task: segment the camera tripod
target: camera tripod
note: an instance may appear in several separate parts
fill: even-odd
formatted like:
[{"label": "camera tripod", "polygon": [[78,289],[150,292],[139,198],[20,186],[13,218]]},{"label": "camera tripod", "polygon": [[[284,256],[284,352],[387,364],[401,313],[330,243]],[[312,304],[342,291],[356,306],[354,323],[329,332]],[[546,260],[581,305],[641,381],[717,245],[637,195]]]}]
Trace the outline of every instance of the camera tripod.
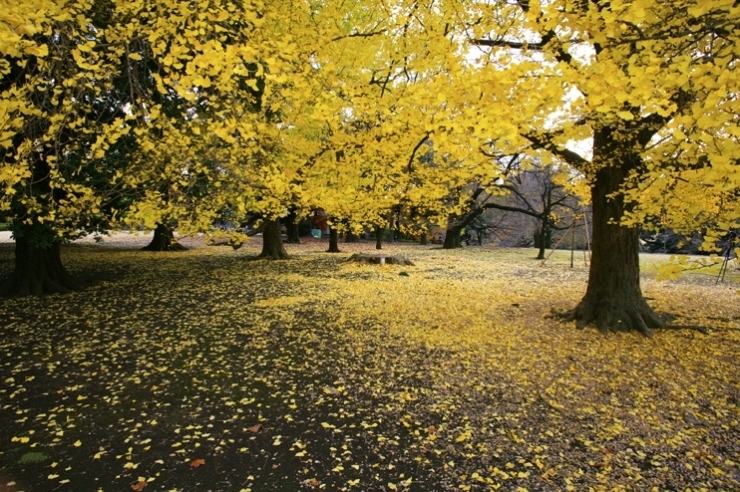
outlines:
[{"label": "camera tripod", "polygon": [[728,243],[725,247],[723,251],[723,259],[716,282],[724,281],[725,276],[729,262],[734,256],[734,251],[736,244],[737,236],[735,232],[731,232],[728,236]]}]

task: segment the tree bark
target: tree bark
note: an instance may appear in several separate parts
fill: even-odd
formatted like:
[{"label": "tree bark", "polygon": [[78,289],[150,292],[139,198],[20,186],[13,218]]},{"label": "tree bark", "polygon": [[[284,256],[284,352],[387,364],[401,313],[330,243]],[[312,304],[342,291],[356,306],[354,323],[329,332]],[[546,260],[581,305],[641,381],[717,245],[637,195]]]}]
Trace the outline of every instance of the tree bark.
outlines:
[{"label": "tree bark", "polygon": [[376,226],[375,228],[376,244],[376,250],[381,250],[382,248],[382,240],[383,230],[380,226]]},{"label": "tree bark", "polygon": [[23,235],[18,234],[15,240],[15,268],[7,282],[0,286],[0,295],[15,297],[56,293],[65,293],[84,289],[84,285],[72,277],[63,265],[61,259],[61,244],[57,241],[53,241],[45,247],[38,246],[29,232],[31,228],[29,226]]},{"label": "tree bark", "polygon": [[187,250],[187,248],[176,241],[172,230],[166,225],[158,223],[156,228],[155,228],[152,240],[149,245],[145,246],[142,250],[159,252],[166,251],[180,251]]},{"label": "tree bark", "polygon": [[420,245],[427,245],[428,243],[427,236],[426,232],[422,232],[420,239]]},{"label": "tree bark", "polygon": [[258,259],[279,260],[284,259],[288,259],[289,257],[283,245],[283,242],[280,230],[280,224],[278,219],[265,219],[263,222],[262,235],[263,233],[263,243],[262,252],[255,258]]},{"label": "tree bark", "polygon": [[445,239],[443,245],[443,249],[453,249],[462,247],[461,240],[462,225],[450,219],[447,229]]},{"label": "tree bark", "polygon": [[575,320],[579,329],[593,323],[600,331],[627,331],[635,329],[649,337],[651,328],[661,327],[665,324],[647,303],[641,291],[639,274],[638,231],[636,227],[625,227],[615,223],[625,212],[623,196],[619,191],[629,171],[635,167],[635,161],[639,155],[618,166],[606,166],[597,171],[592,186],[593,220],[593,248],[586,294],[574,310],[567,313],[566,319]]},{"label": "tree bark", "polygon": [[535,244],[539,248],[538,255],[536,259],[540,260],[544,260],[545,258],[546,249],[551,248],[551,233],[544,220],[540,228],[537,232]]},{"label": "tree bark", "polygon": [[546,256],[545,255],[545,251],[544,242],[540,242],[540,244],[538,250],[538,254],[536,258],[534,259],[540,260],[544,260]]},{"label": "tree bark", "polygon": [[296,222],[297,216],[295,212],[290,212],[285,219],[286,230],[287,234],[287,244],[300,244],[300,241],[298,225]]},{"label": "tree bark", "polygon": [[338,247],[338,233],[336,229],[332,227],[330,230],[330,237],[329,248],[326,252],[333,253],[339,253],[341,252]]}]

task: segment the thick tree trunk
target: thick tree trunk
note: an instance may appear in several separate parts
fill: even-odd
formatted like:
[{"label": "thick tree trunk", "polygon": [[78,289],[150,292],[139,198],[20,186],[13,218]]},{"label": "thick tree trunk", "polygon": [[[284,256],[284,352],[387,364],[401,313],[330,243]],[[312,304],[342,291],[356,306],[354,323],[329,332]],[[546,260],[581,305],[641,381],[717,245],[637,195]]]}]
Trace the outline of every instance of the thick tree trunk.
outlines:
[{"label": "thick tree trunk", "polygon": [[286,216],[285,222],[287,235],[287,244],[300,244],[300,241],[298,225],[296,222],[297,217],[296,213],[292,212]]},{"label": "thick tree trunk", "polygon": [[338,247],[338,233],[336,229],[334,228],[330,228],[330,239],[329,248],[326,252],[333,253],[340,253],[340,251]]},{"label": "thick tree trunk", "polygon": [[618,192],[629,170],[635,165],[629,162],[621,166],[607,166],[597,171],[592,188],[593,218],[593,245],[587,290],[585,295],[576,308],[567,314],[567,319],[575,320],[580,329],[592,323],[600,330],[625,331],[636,329],[649,337],[651,328],[661,327],[664,323],[647,303],[641,292],[639,273],[638,230],[634,227],[624,227],[615,223],[625,212],[623,196]]},{"label": "thick tree trunk", "polygon": [[145,246],[142,250],[159,252],[164,251],[182,251],[188,249],[177,242],[174,237],[173,231],[167,226],[163,224],[157,224],[157,227],[155,228],[152,240],[149,245]]},{"label": "thick tree trunk", "polygon": [[427,245],[428,243],[426,231],[421,234],[420,241],[420,245]]},{"label": "thick tree trunk", "polygon": [[462,226],[456,225],[452,225],[447,228],[443,249],[453,249],[462,247],[461,238]]},{"label": "thick tree trunk", "polygon": [[383,230],[380,226],[376,226],[375,228],[376,246],[376,250],[381,250],[382,248],[382,242]]},{"label": "thick tree trunk", "polygon": [[534,259],[540,260],[544,260],[546,257],[545,252],[546,254],[544,246],[540,246],[538,250],[538,254],[536,258]]},{"label": "thick tree trunk", "polygon": [[262,252],[255,258],[258,259],[278,260],[290,258],[283,245],[283,242],[280,230],[280,222],[276,219],[265,219],[263,223],[262,233],[263,235],[263,243]]},{"label": "thick tree trunk", "polygon": [[73,278],[62,264],[60,250],[60,242],[54,242],[48,247],[37,247],[34,243],[32,236],[20,236],[15,238],[15,269],[6,283],[0,286],[0,294],[7,296],[18,296],[37,295],[51,293],[63,293],[85,289],[84,285]]},{"label": "thick tree trunk", "polygon": [[[552,248],[552,229],[548,221],[542,219],[540,227],[535,234],[535,247],[539,249],[538,255],[536,259],[545,259],[545,254],[546,250]],[[549,213],[544,213],[544,215],[549,215]]]},{"label": "thick tree trunk", "polygon": [[538,255],[535,259],[541,260],[545,260],[545,251],[548,246],[547,235],[547,231],[543,223],[543,225],[540,228],[537,235],[536,242],[539,248]]}]

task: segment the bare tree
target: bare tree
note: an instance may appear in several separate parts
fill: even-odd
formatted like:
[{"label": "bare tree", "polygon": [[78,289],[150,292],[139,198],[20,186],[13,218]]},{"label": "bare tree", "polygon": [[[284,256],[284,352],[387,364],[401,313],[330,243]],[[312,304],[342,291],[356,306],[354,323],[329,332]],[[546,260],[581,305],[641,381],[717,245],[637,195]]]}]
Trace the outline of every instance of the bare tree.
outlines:
[{"label": "bare tree", "polygon": [[485,185],[478,183],[474,184],[470,196],[470,206],[465,213],[449,217],[444,249],[461,247],[461,233],[483,215],[488,210],[492,209],[529,216],[538,223],[534,243],[539,249],[538,259],[544,259],[545,250],[551,246],[553,231],[568,229],[571,225],[560,220],[558,210],[573,210],[577,205],[577,199],[563,185],[555,181],[556,169],[551,165],[543,165],[535,161],[530,168],[522,169],[520,165],[522,156],[509,157],[504,168],[504,173],[495,182]]}]

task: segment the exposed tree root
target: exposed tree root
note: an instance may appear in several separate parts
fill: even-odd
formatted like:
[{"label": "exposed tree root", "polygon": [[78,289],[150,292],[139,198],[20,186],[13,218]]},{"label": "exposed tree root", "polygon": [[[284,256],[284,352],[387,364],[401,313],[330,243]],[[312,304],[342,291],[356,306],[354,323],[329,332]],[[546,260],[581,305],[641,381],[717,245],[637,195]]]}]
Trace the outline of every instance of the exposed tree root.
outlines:
[{"label": "exposed tree root", "polygon": [[709,334],[709,330],[706,326],[698,325],[674,325],[670,324],[672,325],[667,325],[663,327],[663,329],[670,330],[682,330],[697,331],[703,334]]},{"label": "exposed tree root", "polygon": [[257,256],[252,257],[248,258],[249,261],[266,260],[285,260],[290,259],[290,256],[286,254],[282,254],[277,252],[271,252],[267,253],[263,252]]},{"label": "exposed tree root", "polygon": [[[567,311],[563,311],[553,308],[550,314],[545,317],[549,319],[556,319],[565,322],[576,321],[577,327],[581,329],[591,324],[595,325],[601,332],[613,331],[611,332],[622,331],[637,330],[646,336],[650,337],[655,329],[668,330],[682,330],[695,331],[705,334],[709,334],[710,330],[707,326],[691,324],[672,324],[672,321],[676,319],[675,315],[663,312],[659,313],[651,312],[647,318],[641,317],[642,324],[635,324],[631,317],[627,318],[627,310],[622,310],[626,319],[631,321],[627,323],[618,321],[609,326],[601,325],[595,316],[589,322],[585,322],[586,318],[579,318],[577,312],[578,308]],[[612,319],[618,319],[612,313]],[[635,314],[630,314],[630,316],[635,316]]]},{"label": "exposed tree root", "polygon": [[155,251],[159,252],[166,251],[186,251],[188,248],[179,243],[175,242],[168,245],[158,246],[160,245],[155,245],[151,243],[141,249],[144,251]]},{"label": "exposed tree root", "polygon": [[226,237],[225,238],[213,239],[207,242],[207,246],[231,246],[233,250],[239,249],[244,243],[240,241],[236,243],[232,238]]},{"label": "exposed tree root", "polygon": [[666,327],[664,320],[648,306],[643,298],[634,302],[627,302],[616,304],[604,301],[600,302],[593,302],[584,298],[578,306],[572,310],[562,313],[555,313],[555,317],[559,318],[566,322],[575,321],[578,329],[582,329],[592,324],[601,332],[623,332],[635,330],[648,337],[652,336],[652,329]]},{"label": "exposed tree root", "polygon": [[[60,244],[55,244],[47,249],[27,249],[21,257],[16,259],[16,267],[10,278],[0,286],[0,295],[14,297],[55,293],[66,293],[82,290],[86,287],[84,283],[73,278],[63,265],[61,261]],[[16,255],[20,254],[17,249]]]},{"label": "exposed tree root", "polygon": [[183,251],[188,249],[177,242],[171,229],[163,224],[158,224],[154,232],[152,240],[148,245],[142,248],[142,250],[147,251],[163,252],[166,251]]}]

